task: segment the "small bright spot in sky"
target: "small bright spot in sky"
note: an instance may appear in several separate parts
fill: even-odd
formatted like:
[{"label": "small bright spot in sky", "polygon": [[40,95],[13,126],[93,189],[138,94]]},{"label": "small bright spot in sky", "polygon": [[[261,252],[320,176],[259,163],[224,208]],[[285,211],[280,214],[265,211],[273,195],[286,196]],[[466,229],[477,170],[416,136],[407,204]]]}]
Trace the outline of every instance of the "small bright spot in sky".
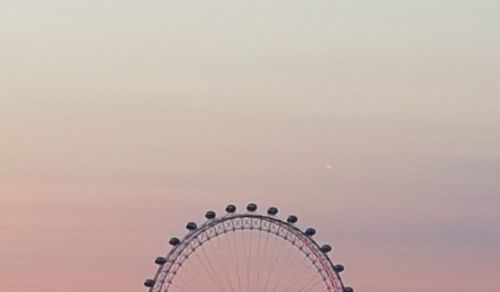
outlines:
[{"label": "small bright spot in sky", "polygon": [[332,165],[328,164],[327,164],[324,166],[328,169],[331,169],[332,167]]}]

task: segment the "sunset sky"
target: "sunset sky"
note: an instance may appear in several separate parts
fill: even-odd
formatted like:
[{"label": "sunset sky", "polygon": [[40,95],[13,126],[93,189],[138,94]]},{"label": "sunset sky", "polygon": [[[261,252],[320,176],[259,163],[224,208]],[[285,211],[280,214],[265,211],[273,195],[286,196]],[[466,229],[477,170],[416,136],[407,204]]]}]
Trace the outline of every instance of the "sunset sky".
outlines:
[{"label": "sunset sky", "polygon": [[185,221],[201,222],[205,211],[212,208],[220,213],[228,202],[243,207],[249,202],[280,207],[282,216],[293,213],[300,217],[300,227],[316,226],[319,241],[333,244],[333,260],[347,266],[343,278],[358,292],[418,292],[431,289],[446,292],[500,292],[500,1],[423,0],[339,1],[261,1],[1,0],[0,13],[0,291],[66,292],[145,291],[142,282],[155,274],[154,257],[167,253],[169,236],[184,234]]}]

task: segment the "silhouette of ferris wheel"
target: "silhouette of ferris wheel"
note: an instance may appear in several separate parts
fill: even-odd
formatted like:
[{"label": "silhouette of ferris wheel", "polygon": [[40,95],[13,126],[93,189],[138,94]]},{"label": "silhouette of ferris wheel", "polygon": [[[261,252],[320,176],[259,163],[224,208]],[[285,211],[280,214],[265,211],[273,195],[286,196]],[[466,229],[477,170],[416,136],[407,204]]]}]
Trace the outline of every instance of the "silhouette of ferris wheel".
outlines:
[{"label": "silhouette of ferris wheel", "polygon": [[154,277],[145,281],[144,285],[149,288],[149,292],[325,292],[353,292],[352,288],[344,286],[339,274],[344,270],[343,266],[332,262],[328,254],[332,249],[330,245],[319,245],[313,238],[316,232],[312,227],[303,231],[296,226],[298,218],[292,214],[285,220],[277,218],[278,208],[270,207],[265,215],[257,213],[257,204],[248,204],[245,213],[238,213],[235,205],[227,205],[225,215],[219,218],[213,210],[205,213],[206,221],[199,226],[192,221],[187,224],[188,233],[181,239],[174,237],[169,241],[172,248],[166,256],[154,259],[159,268]]}]

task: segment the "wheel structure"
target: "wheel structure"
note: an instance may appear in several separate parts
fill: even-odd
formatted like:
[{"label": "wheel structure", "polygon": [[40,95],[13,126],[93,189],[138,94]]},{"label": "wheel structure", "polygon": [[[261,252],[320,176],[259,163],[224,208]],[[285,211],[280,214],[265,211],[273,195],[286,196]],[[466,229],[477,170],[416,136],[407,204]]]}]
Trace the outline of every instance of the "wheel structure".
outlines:
[{"label": "wheel structure", "polygon": [[168,241],[172,247],[166,256],[160,256],[155,259],[158,269],[154,277],[145,281],[144,285],[152,292],[325,292],[353,292],[352,288],[344,286],[339,274],[344,270],[343,266],[332,262],[328,254],[332,249],[330,245],[319,245],[313,238],[316,232],[314,228],[300,229],[296,226],[298,218],[291,214],[285,221],[277,218],[278,208],[270,207],[265,214],[257,214],[257,205],[250,203],[244,213],[237,213],[235,205],[228,205],[223,216],[217,217],[215,212],[209,210],[205,215],[206,221],[200,225],[190,221],[186,226],[188,233],[181,239],[173,237]]}]

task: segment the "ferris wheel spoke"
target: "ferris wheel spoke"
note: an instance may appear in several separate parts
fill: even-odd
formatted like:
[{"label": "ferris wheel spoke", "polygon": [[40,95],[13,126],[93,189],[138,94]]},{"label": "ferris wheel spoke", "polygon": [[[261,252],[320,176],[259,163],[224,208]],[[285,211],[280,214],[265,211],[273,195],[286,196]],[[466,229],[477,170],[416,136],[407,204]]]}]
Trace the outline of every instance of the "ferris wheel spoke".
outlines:
[{"label": "ferris wheel spoke", "polygon": [[246,269],[246,285],[247,289],[251,287],[251,282],[252,278],[251,271],[251,267],[252,253],[251,255],[252,249],[252,240],[251,236],[248,232],[250,231],[246,230],[242,233],[247,239],[244,241],[247,243],[246,249],[245,247],[246,253],[247,262]]},{"label": "ferris wheel spoke", "polygon": [[219,276],[216,271],[209,256],[208,256],[204,246],[200,244],[200,251],[202,252],[202,256],[198,255],[197,256],[199,259],[200,263],[202,263],[202,265],[206,266],[210,272],[207,274],[213,275],[212,279],[215,286],[216,285],[220,285],[221,281],[219,278]]},{"label": "ferris wheel spoke", "polygon": [[175,280],[170,283],[170,286],[175,287],[183,292],[191,291],[195,291],[195,289],[192,285],[191,287],[190,281],[186,281],[182,278],[177,281],[175,281]]},{"label": "ferris wheel spoke", "polygon": [[287,251],[285,256],[284,257],[284,261],[280,268],[275,284],[272,290],[272,292],[277,292],[279,287],[278,285],[283,281],[285,276],[287,275],[287,271],[289,270],[291,266],[291,262],[292,262],[294,257],[291,257],[291,253],[292,251],[293,245],[290,243],[287,248]]},{"label": "ferris wheel spoke", "polygon": [[272,243],[272,247],[270,247],[271,255],[270,254],[269,268],[268,266],[269,270],[268,269],[266,277],[265,279],[263,291],[267,292],[267,288],[273,272],[275,263],[275,251],[274,253],[277,243],[276,245],[276,240],[273,240]]},{"label": "ferris wheel spoke", "polygon": [[240,233],[242,238],[241,240],[241,244],[243,252],[243,257],[244,263],[243,268],[244,266],[244,275],[243,273],[244,280],[244,287],[248,287],[249,273],[249,267],[248,254],[248,250],[247,245],[248,247],[248,242],[245,237],[245,231],[243,228]]},{"label": "ferris wheel spoke", "polygon": [[254,243],[255,239],[255,233],[254,233],[250,230],[246,232],[248,232],[249,242],[249,262],[248,269],[249,283],[248,287],[254,290],[256,277],[255,273],[254,264],[256,257],[254,254],[256,247]]},{"label": "ferris wheel spoke", "polygon": [[[285,292],[289,291],[294,288],[296,286],[289,284],[295,281],[300,273],[296,272],[299,271],[305,272],[306,268],[310,263],[304,256],[298,255],[294,255],[296,256],[290,256],[290,262],[286,265],[285,272],[282,274],[287,277],[291,280],[286,281],[287,285],[284,285],[283,289]],[[295,245],[295,242],[291,242],[292,249],[297,248]],[[298,267],[305,267],[303,271],[302,269]]]},{"label": "ferris wheel spoke", "polygon": [[292,281],[290,283],[290,288],[296,288],[297,286],[300,282],[301,276],[302,276],[306,273],[305,272],[313,268],[315,269],[315,267],[307,257],[303,256],[300,259],[299,263],[300,263],[299,268],[296,269],[291,276]]},{"label": "ferris wheel spoke", "polygon": [[219,284],[219,287],[223,287],[222,282],[223,284],[223,280],[220,279],[220,276],[215,269],[213,264],[205,249],[203,245],[200,245],[200,249],[202,252],[204,260],[205,258],[207,263],[213,275],[213,280]]},{"label": "ferris wheel spoke", "polygon": [[[225,276],[230,291],[233,292],[237,291],[233,282],[230,276],[232,274],[231,271],[230,267],[228,267],[227,262],[224,262],[219,260],[221,267],[221,271]],[[224,251],[222,246],[216,246],[214,249],[214,253],[218,259],[224,259],[225,257],[220,253],[224,252],[227,252],[227,250]]]},{"label": "ferris wheel spoke", "polygon": [[179,290],[181,291],[179,292],[188,292],[188,291],[184,289],[186,288],[181,287],[174,283],[171,283],[170,286],[175,288]]},{"label": "ferris wheel spoke", "polygon": [[[255,279],[255,283],[254,287],[256,291],[259,291],[260,271],[259,265],[259,261],[261,258],[261,248],[262,232],[258,232],[257,238],[258,236],[257,243],[256,260],[254,261],[255,263],[255,267],[254,271],[256,271]],[[261,222],[259,222],[259,229],[261,225]]]},{"label": "ferris wheel spoke", "polygon": [[258,268],[256,264],[256,263],[259,259],[257,255],[258,253],[258,233],[257,233],[250,231],[252,235],[252,249],[250,253],[250,262],[252,274],[251,288],[255,290],[257,283],[257,274]]},{"label": "ferris wheel spoke", "polygon": [[[189,287],[189,289],[193,291],[197,290],[195,286],[192,286],[192,283],[206,283],[207,281],[205,277],[208,275],[204,272],[203,268],[199,268],[204,266],[202,265],[204,264],[196,265],[197,262],[195,258],[190,261],[185,261],[182,267],[177,271],[183,274],[182,280],[179,284],[179,287],[182,282],[182,284]],[[207,285],[205,288],[206,290],[213,291],[213,290],[212,287]]]},{"label": "ferris wheel spoke", "polygon": [[261,267],[259,269],[259,273],[261,269],[262,271],[262,277],[259,277],[258,282],[257,291],[263,291],[265,292],[263,285],[266,278],[265,277],[268,273],[268,259],[270,258],[269,253],[270,248],[268,248],[269,241],[270,237],[270,233],[266,231],[265,233],[264,246],[262,250],[262,254],[263,255],[258,258],[262,259]]},{"label": "ferris wheel spoke", "polygon": [[[324,283],[324,282],[320,277],[316,277],[318,278],[314,281],[313,281],[307,285],[307,284],[301,289],[297,291],[299,292],[308,292],[312,291],[313,288],[319,285]],[[317,276],[319,275],[314,275]]]},{"label": "ferris wheel spoke", "polygon": [[[240,260],[238,256],[234,256],[236,257],[228,257],[228,261],[231,265],[230,270],[234,271],[233,272],[233,278],[235,278],[236,279],[234,285],[236,287],[236,291],[242,291],[243,288],[241,272],[242,268],[240,262]],[[227,249],[228,250],[230,255],[233,255],[238,254],[239,249],[237,245],[238,240],[237,240],[236,236],[237,234],[233,232],[232,234],[231,234],[227,236],[231,236],[226,239]],[[233,238],[232,240],[230,239]]]},{"label": "ferris wheel spoke", "polygon": [[[200,264],[203,269],[205,277],[212,276],[214,281],[209,281],[205,278],[203,280],[204,283],[207,283],[207,288],[211,291],[215,292],[219,292],[217,287],[218,283],[216,283],[218,278],[213,268],[209,266],[208,262],[205,261],[201,256],[194,252],[193,254],[195,255],[196,259]],[[215,284],[215,290],[214,287],[213,287]],[[196,270],[195,273],[197,272]]]},{"label": "ferris wheel spoke", "polygon": [[[275,285],[279,284],[277,279],[281,268],[283,267],[283,265],[282,261],[284,260],[283,253],[285,250],[286,252],[286,247],[287,241],[283,240],[278,237],[277,237],[275,241],[279,241],[279,243],[275,244],[278,246],[274,247],[278,250],[273,252],[275,255],[272,268],[270,272],[270,276],[273,280],[272,283],[269,283],[269,291],[273,291],[273,285]],[[280,229],[278,229],[278,235],[280,231]]]},{"label": "ferris wheel spoke", "polygon": [[[239,272],[239,263],[237,262],[238,258],[236,256],[234,260],[229,260],[228,262],[229,270],[233,270],[236,277],[236,283],[233,285],[237,287],[236,291],[241,291],[241,282]],[[231,240],[231,237],[235,234],[233,233],[229,233],[224,236],[225,240],[224,241],[225,243],[223,249],[227,251],[230,254],[235,254],[236,251],[237,253],[237,249],[233,249],[233,244],[234,240]]]},{"label": "ferris wheel spoke", "polygon": [[[235,259],[234,259],[236,263],[237,277],[238,286],[240,291],[243,289],[242,279],[243,267],[241,267],[242,262],[242,258],[241,260],[240,257],[235,257]],[[235,239],[232,243],[234,250],[238,250],[237,240]],[[233,237],[237,238],[237,234],[233,234]]]},{"label": "ferris wheel spoke", "polygon": [[[284,263],[281,261],[284,261],[283,257],[281,255],[283,248],[279,248],[278,256],[277,257],[276,264],[274,268],[273,275],[273,280],[269,287],[269,291],[271,292],[275,292],[278,286],[281,285],[280,280],[280,274],[281,274]],[[283,241],[282,244],[284,243]]]},{"label": "ferris wheel spoke", "polygon": [[[289,267],[293,267],[294,268],[287,269],[285,273],[290,280],[285,282],[288,284],[283,286],[283,290],[288,292],[290,288],[291,289],[295,288],[294,284],[293,285],[290,283],[294,283],[298,277],[301,274],[297,272],[297,271],[301,270],[302,266],[310,264],[309,263],[303,256],[294,255],[296,256],[290,257],[292,258]],[[295,247],[293,244],[292,245]],[[304,271],[306,270],[305,268]]]}]

